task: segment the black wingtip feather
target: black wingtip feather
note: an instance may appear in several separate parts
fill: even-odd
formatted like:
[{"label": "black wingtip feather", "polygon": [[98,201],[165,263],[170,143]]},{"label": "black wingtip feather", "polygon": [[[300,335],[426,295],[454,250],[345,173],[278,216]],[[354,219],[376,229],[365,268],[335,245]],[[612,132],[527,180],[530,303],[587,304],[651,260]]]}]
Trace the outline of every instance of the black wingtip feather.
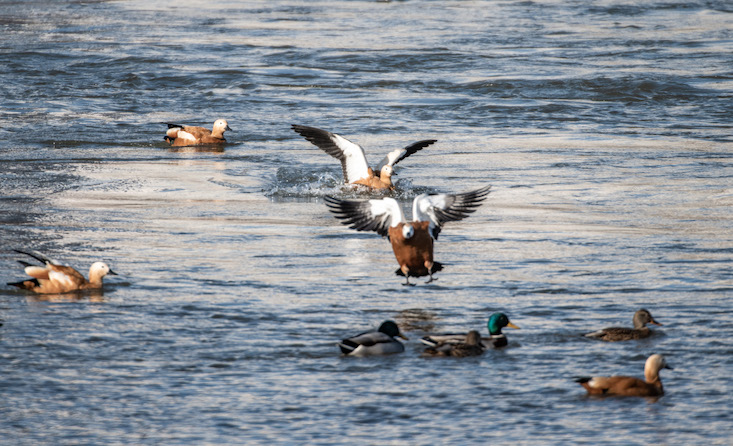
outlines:
[{"label": "black wingtip feather", "polygon": [[20,250],[14,249],[15,252],[29,256],[35,259],[44,264],[49,263],[53,263],[50,259],[44,256],[39,253],[36,254]]}]

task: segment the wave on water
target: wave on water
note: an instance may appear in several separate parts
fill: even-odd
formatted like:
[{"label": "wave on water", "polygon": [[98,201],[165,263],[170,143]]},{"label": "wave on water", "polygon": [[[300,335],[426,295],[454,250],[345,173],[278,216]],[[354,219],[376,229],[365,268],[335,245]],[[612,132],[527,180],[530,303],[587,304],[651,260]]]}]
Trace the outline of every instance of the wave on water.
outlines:
[{"label": "wave on water", "polygon": [[271,182],[263,191],[266,196],[276,200],[322,198],[326,196],[334,196],[346,199],[377,199],[385,197],[390,197],[400,200],[411,200],[417,195],[434,192],[428,188],[420,186],[413,186],[412,181],[408,179],[400,179],[395,182],[395,190],[378,190],[359,185],[344,184],[341,174],[328,171],[320,172],[307,172],[303,167],[280,167]]}]

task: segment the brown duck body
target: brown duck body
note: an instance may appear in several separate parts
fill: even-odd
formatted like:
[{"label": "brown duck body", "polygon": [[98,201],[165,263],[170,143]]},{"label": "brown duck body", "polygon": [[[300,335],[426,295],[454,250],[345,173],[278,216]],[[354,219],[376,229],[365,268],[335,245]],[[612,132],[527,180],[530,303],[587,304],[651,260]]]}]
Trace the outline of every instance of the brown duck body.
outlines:
[{"label": "brown duck body", "polygon": [[645,325],[650,324],[661,326],[662,324],[656,321],[647,309],[641,309],[636,311],[633,317],[633,322],[634,328],[618,327],[609,327],[593,332],[585,334],[586,337],[596,338],[604,341],[613,342],[641,339],[649,337],[653,331]]},{"label": "brown duck body", "polygon": [[165,138],[172,146],[179,147],[195,145],[220,145],[227,142],[223,135],[226,130],[231,130],[225,120],[220,119],[214,123],[213,130],[209,130],[203,127],[195,126],[189,126],[173,124],[168,124],[169,129],[167,130]]},{"label": "brown duck body", "polygon": [[580,383],[586,390],[588,394],[599,395],[636,396],[647,397],[662,396],[664,391],[659,373],[662,368],[673,369],[666,362],[663,356],[658,354],[653,354],[646,360],[644,372],[645,379],[643,380],[638,378],[626,376],[594,377],[585,377],[577,379],[576,382]]},{"label": "brown duck body", "polygon": [[[416,277],[429,276],[433,270],[434,266],[433,255],[433,239],[430,235],[428,229],[430,222],[426,221],[419,222],[401,223],[396,226],[389,228],[388,233],[394,254],[399,264],[402,275]],[[405,238],[403,230],[405,225],[411,225],[415,233],[408,239]]]},{"label": "brown duck body", "polygon": [[391,175],[387,175],[383,174],[379,176],[375,175],[373,170],[370,166],[368,169],[368,176],[365,177],[352,182],[351,184],[357,184],[366,186],[370,188],[377,189],[385,189],[394,190],[394,186],[391,181]]},{"label": "brown duck body", "polygon": [[103,284],[103,278],[107,273],[116,274],[110,270],[104,271],[95,267],[99,263],[95,263],[90,270],[90,280],[88,280],[80,273],[71,267],[61,265],[47,264],[45,268],[32,266],[26,267],[25,272],[34,279],[13,283],[8,284],[40,294],[58,294],[81,290],[94,289],[102,288]]},{"label": "brown duck body", "polygon": [[[599,395],[640,396],[660,396],[664,394],[662,383],[658,378],[655,382],[647,382],[639,378],[624,376],[612,376],[610,377],[593,377],[590,381],[579,383],[587,390],[588,394]],[[588,383],[593,382],[593,387]]]},{"label": "brown duck body", "polygon": [[478,356],[484,353],[486,346],[482,344],[480,335],[478,331],[472,330],[466,336],[465,342],[457,343],[448,342],[439,344],[434,347],[426,348],[423,354],[429,356],[440,356],[461,357]]}]

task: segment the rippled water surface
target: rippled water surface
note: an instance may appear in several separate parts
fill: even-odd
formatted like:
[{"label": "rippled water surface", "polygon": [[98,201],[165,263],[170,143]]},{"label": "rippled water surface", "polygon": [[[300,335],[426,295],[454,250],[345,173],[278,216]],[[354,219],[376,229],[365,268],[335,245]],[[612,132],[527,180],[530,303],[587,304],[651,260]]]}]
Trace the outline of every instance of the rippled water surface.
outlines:
[{"label": "rippled water surface", "polygon": [[[733,349],[733,136],[733,9],[728,1],[281,1],[64,1],[0,2],[0,273],[3,283],[24,277],[15,249],[36,249],[85,271],[93,261],[105,260],[121,275],[107,278],[103,293],[39,297],[4,285],[0,294],[0,444],[142,444],[730,444]],[[492,193],[480,209],[463,222],[447,223],[436,246],[436,259],[446,264],[436,282],[403,288],[389,244],[374,233],[358,233],[339,224],[326,210],[323,196],[370,196],[342,185],[339,163],[289,129],[293,122],[333,130],[363,145],[372,163],[394,148],[432,137],[439,142],[399,163],[396,196],[407,208],[413,196],[425,192],[460,192],[492,184]],[[428,332],[482,329],[493,311],[505,311],[522,330],[509,330],[509,348],[459,360],[422,358],[418,339]],[[591,374],[642,375],[644,359],[662,352],[674,369],[662,371],[666,395],[660,399],[588,398],[573,377]],[[402,355],[361,359],[340,357],[336,341],[394,318],[410,338]],[[216,118],[226,118],[233,129],[223,150],[170,149],[163,140],[165,121],[210,126]],[[664,325],[643,341],[611,344],[590,341],[580,334],[609,325],[630,325],[634,310],[645,306]]]}]

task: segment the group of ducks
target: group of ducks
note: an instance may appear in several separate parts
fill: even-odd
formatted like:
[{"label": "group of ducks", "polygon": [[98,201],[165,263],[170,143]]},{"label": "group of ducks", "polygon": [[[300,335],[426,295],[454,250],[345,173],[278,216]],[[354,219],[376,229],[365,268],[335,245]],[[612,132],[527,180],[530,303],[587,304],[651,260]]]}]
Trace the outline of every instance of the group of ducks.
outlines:
[{"label": "group of ducks", "polygon": [[[476,329],[462,334],[441,334],[425,336],[419,340],[428,347],[423,351],[423,356],[464,357],[481,355],[488,349],[508,346],[507,336],[501,330],[506,327],[520,329],[503,313],[495,313],[490,316],[487,325],[490,337],[482,337]],[[664,395],[664,391],[659,373],[663,368],[672,369],[666,362],[665,358],[659,354],[653,354],[646,360],[643,379],[626,376],[606,376],[580,377],[575,380],[585,388],[588,394],[599,395],[635,396],[652,397]],[[343,355],[360,356],[383,355],[404,352],[405,346],[396,338],[409,339],[402,334],[394,321],[388,320],[381,324],[377,330],[365,332],[342,340],[338,345]],[[648,310],[640,309],[633,316],[634,328],[618,327],[610,327],[585,334],[586,337],[612,342],[642,339],[650,336],[652,332],[646,324],[663,325],[654,319]]]},{"label": "group of ducks", "polygon": [[[330,196],[325,197],[326,206],[344,224],[359,231],[373,231],[389,240],[399,266],[396,274],[405,277],[404,285],[412,285],[410,277],[429,277],[428,284],[434,280],[433,274],[443,269],[443,265],[433,259],[434,244],[445,223],[464,219],[480,206],[490,192],[490,185],[475,190],[456,194],[422,194],[414,198],[412,206],[412,220],[407,220],[399,203],[391,197],[367,200],[345,200]],[[391,179],[396,164],[410,155],[435,143],[434,139],[418,141],[403,148],[390,151],[378,165],[376,171],[369,166],[362,147],[337,134],[313,127],[292,124],[293,130],[341,162],[345,183],[362,186],[377,190],[395,190]],[[23,252],[42,262],[45,266],[39,267],[24,263],[25,271],[32,279],[8,284],[38,293],[53,294],[93,288],[101,288],[103,277],[107,274],[112,274],[108,266],[100,262],[92,266],[88,280],[74,270],[59,264],[38,254]],[[164,138],[171,146],[220,145],[226,143],[223,132],[232,130],[225,119],[218,119],[211,130],[202,127],[170,124]]]},{"label": "group of ducks", "polygon": [[[477,209],[490,192],[490,185],[476,190],[457,194],[421,194],[413,200],[411,222],[406,219],[398,202],[392,198],[364,200],[344,200],[329,196],[325,197],[327,207],[344,224],[359,231],[373,231],[389,239],[399,267],[396,273],[405,277],[405,285],[413,285],[408,278],[429,276],[428,284],[434,280],[433,274],[442,269],[442,264],[433,260],[433,244],[446,222],[462,220]],[[419,141],[388,153],[374,169],[368,164],[362,147],[337,134],[309,126],[292,125],[293,130],[318,147],[341,162],[345,183],[365,186],[371,189],[394,190],[392,179],[395,165],[410,155],[435,143],[433,139]],[[58,294],[90,289],[101,289],[104,276],[117,274],[104,262],[96,262],[90,268],[88,280],[74,268],[63,265],[39,253],[15,250],[40,262],[41,266],[20,261],[30,279],[7,284],[41,294]],[[504,313],[494,313],[487,323],[489,337],[482,337],[476,329],[463,334],[445,334],[422,337],[421,342],[427,346],[423,354],[427,356],[442,356],[461,357],[481,355],[487,348],[500,348],[509,344],[501,329],[506,327],[518,329]],[[645,380],[624,376],[601,377],[584,377],[577,380],[590,394],[656,396],[664,394],[658,372],[663,368],[670,368],[662,356],[657,354],[648,357],[645,367]],[[375,331],[366,332],[340,341],[339,346],[344,355],[363,356],[399,353],[404,351],[404,345],[395,338],[407,339],[400,331],[396,323],[388,320]],[[171,146],[220,145],[225,143],[224,132],[231,129],[225,119],[216,120],[211,131],[202,127],[169,124],[164,138]],[[648,323],[659,325],[648,311],[641,309],[634,316],[634,328],[611,327],[584,335],[606,341],[619,341],[644,338],[651,334]]]}]

